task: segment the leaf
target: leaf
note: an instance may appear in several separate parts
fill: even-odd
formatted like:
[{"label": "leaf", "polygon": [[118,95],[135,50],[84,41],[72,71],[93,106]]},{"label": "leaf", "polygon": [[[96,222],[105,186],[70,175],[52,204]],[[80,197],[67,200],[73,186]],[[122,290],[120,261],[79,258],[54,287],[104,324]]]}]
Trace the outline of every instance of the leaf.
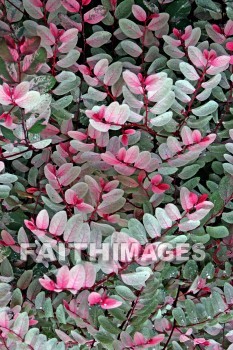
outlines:
[{"label": "leaf", "polygon": [[145,213],[143,217],[143,223],[147,232],[151,238],[160,237],[161,235],[161,228],[157,219],[152,215],[148,213]]},{"label": "leaf", "polygon": [[201,273],[201,277],[207,279],[213,279],[215,271],[214,265],[210,262],[203,268],[203,269]]},{"label": "leaf", "polygon": [[196,278],[198,271],[198,267],[196,261],[192,260],[189,260],[185,265],[183,271],[183,277],[188,280],[194,280]]},{"label": "leaf", "polygon": [[154,126],[158,126],[159,127],[163,126],[167,124],[171,121],[173,114],[172,112],[167,112],[165,113],[164,113],[154,118],[150,119],[150,123]]},{"label": "leaf", "polygon": [[86,43],[92,47],[98,48],[107,43],[108,43],[112,35],[112,34],[106,31],[97,31],[97,32],[93,34],[89,37],[86,39]]},{"label": "leaf", "polygon": [[19,178],[15,175],[7,173],[3,173],[5,174],[0,174],[0,183],[5,184],[9,184],[17,181],[18,179]]},{"label": "leaf", "polygon": [[28,271],[24,271],[22,275],[20,277],[17,282],[17,287],[21,289],[22,290],[27,289],[32,279],[33,273],[33,271],[31,270],[26,270]]},{"label": "leaf", "polygon": [[120,28],[124,34],[128,37],[132,39],[136,39],[141,38],[143,34],[138,25],[130,20],[126,19],[127,18],[123,18],[119,20],[119,24]]},{"label": "leaf", "polygon": [[54,86],[56,83],[56,79],[51,75],[41,75],[43,76],[38,76],[34,78],[30,81],[30,89],[33,90],[38,91],[42,94],[47,92],[51,90]]},{"label": "leaf", "polygon": [[47,147],[51,142],[53,140],[49,139],[44,139],[46,140],[39,141],[32,144],[33,148],[38,149],[43,149]]},{"label": "leaf", "polygon": [[217,226],[213,227],[211,226],[207,226],[206,229],[207,233],[213,238],[217,239],[226,237],[230,234],[229,233],[228,229],[224,226]]},{"label": "leaf", "polygon": [[100,316],[99,315],[98,320],[100,324],[105,330],[111,334],[116,334],[116,335],[120,333],[121,330],[112,322],[111,321],[110,319],[104,316]]},{"label": "leaf", "polygon": [[120,62],[116,62],[112,64],[111,64],[108,68],[104,76],[104,84],[108,85],[106,86],[111,86],[115,84],[119,79],[121,75],[122,71],[122,63]]},{"label": "leaf", "polygon": [[137,287],[141,287],[146,285],[145,284],[146,280],[150,277],[150,271],[146,270],[145,271],[141,271],[125,274],[121,274],[121,278],[122,280],[125,284]]},{"label": "leaf", "polygon": [[142,244],[143,244],[147,243],[146,232],[144,228],[144,227],[139,220],[133,218],[129,220],[128,225],[130,232],[131,236],[136,239]]},{"label": "leaf", "polygon": [[216,13],[220,13],[220,8],[218,7],[214,1],[210,0],[208,0],[208,4],[205,0],[196,0],[196,4],[206,10],[216,12]]},{"label": "leaf", "polygon": [[66,317],[63,305],[59,305],[56,310],[56,316],[59,323],[66,324]]},{"label": "leaf", "polygon": [[49,231],[52,235],[59,236],[63,233],[66,226],[67,220],[67,214],[65,211],[61,211],[57,213],[52,217],[49,228]]},{"label": "leaf", "polygon": [[201,168],[199,164],[194,164],[187,166],[180,172],[179,177],[184,180],[188,179],[192,177],[194,177],[194,176],[199,170]]},{"label": "leaf", "polygon": [[122,2],[118,4],[116,8],[115,15],[118,20],[122,18],[126,18],[129,17],[132,11],[132,6],[134,3],[134,1],[132,0],[123,0]]},{"label": "leaf", "polygon": [[107,11],[103,6],[99,5],[98,6],[93,8],[89,11],[84,14],[84,20],[86,23],[93,24],[99,23],[101,21],[105,18]]},{"label": "leaf", "polygon": [[118,294],[123,298],[127,300],[133,301],[131,300],[134,300],[136,298],[132,291],[127,287],[125,286],[116,286],[115,289]]},{"label": "leaf", "polygon": [[175,100],[175,93],[172,91],[171,91],[157,103],[155,104],[156,105],[149,110],[154,114],[161,114],[165,112],[171,107]]},{"label": "leaf", "polygon": [[182,19],[185,20],[189,14],[190,13],[191,5],[189,1],[187,0],[179,0],[179,2],[175,1],[167,6],[166,8],[166,12],[169,14],[170,14],[172,22],[173,22],[177,25],[178,24],[183,27],[183,22],[181,21]]},{"label": "leaf", "polygon": [[184,326],[188,323],[187,322],[184,311],[180,308],[182,307],[178,307],[172,310],[172,314],[175,320],[177,321],[178,325],[183,326]]},{"label": "leaf", "polygon": [[11,53],[5,39],[1,38],[0,41],[0,56],[4,61],[13,62],[14,62],[14,58]]},{"label": "leaf", "polygon": [[218,107],[218,103],[214,101],[208,101],[207,103],[199,107],[192,109],[192,113],[197,116],[201,117],[209,115],[215,112]]},{"label": "leaf", "polygon": [[59,121],[57,122],[60,122],[64,120],[68,120],[72,119],[74,115],[66,110],[62,108],[58,109],[53,107],[52,110],[52,115],[56,117],[55,118]]},{"label": "leaf", "polygon": [[156,208],[156,209],[155,213],[159,223],[162,228],[165,229],[170,228],[172,225],[172,220],[169,218],[164,209],[160,208]]},{"label": "leaf", "polygon": [[226,201],[230,201],[229,200],[233,194],[233,177],[228,175],[222,178],[219,185],[219,193],[222,199]]},{"label": "leaf", "polygon": [[222,219],[226,222],[232,224],[233,222],[233,211],[227,213],[223,213],[222,215]]},{"label": "leaf", "polygon": [[47,53],[45,49],[43,48],[39,48],[39,50],[37,50],[37,52],[31,55],[25,56],[24,60],[23,61],[23,67],[22,69],[24,73],[29,74],[35,74],[36,70],[37,71],[41,64],[45,62],[47,57]]},{"label": "leaf", "polygon": [[23,6],[26,11],[31,17],[35,19],[39,19],[43,18],[43,14],[40,7],[34,5],[33,1],[29,0],[23,0]]},{"label": "leaf", "polygon": [[133,57],[138,57],[142,54],[142,50],[137,44],[132,41],[128,40],[125,40],[121,42],[121,46],[126,53]]},{"label": "leaf", "polygon": [[28,131],[33,134],[38,134],[47,127],[45,126],[47,125],[42,125],[41,122],[42,121],[39,121],[35,123]]},{"label": "leaf", "polygon": [[181,62],[179,66],[180,68],[180,70],[183,74],[188,80],[195,81],[199,79],[199,76],[197,72],[194,67],[189,64],[185,62]]},{"label": "leaf", "polygon": [[78,50],[72,49],[74,50],[70,50],[68,54],[67,54],[57,62],[57,65],[62,68],[68,68],[75,64],[80,56],[80,52]]},{"label": "leaf", "polygon": [[22,338],[24,337],[27,332],[29,328],[29,318],[27,313],[26,312],[22,312],[24,313],[19,314],[14,322],[13,329],[14,332]]},{"label": "leaf", "polygon": [[199,320],[198,319],[196,309],[195,303],[191,300],[190,299],[186,299],[185,301],[185,305],[187,316],[190,322],[188,322],[193,324],[198,323]]}]

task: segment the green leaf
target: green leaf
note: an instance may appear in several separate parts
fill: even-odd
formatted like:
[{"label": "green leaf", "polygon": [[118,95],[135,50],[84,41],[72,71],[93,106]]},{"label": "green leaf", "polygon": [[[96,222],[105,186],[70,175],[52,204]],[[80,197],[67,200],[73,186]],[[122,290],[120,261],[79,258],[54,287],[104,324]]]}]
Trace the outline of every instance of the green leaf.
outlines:
[{"label": "green leaf", "polygon": [[125,40],[121,42],[121,46],[125,52],[129,55],[133,57],[138,57],[142,54],[142,50],[137,44],[132,41],[128,40]]},{"label": "green leaf", "polygon": [[36,53],[30,56],[30,59],[27,60],[27,63],[29,63],[29,67],[24,71],[24,73],[29,74],[35,74],[35,72],[40,64],[44,63],[45,62],[47,57],[47,53],[45,49],[44,48],[40,48]]},{"label": "green leaf", "polygon": [[86,39],[86,43],[92,47],[97,48],[98,48],[107,43],[108,43],[112,35],[112,34],[106,31],[98,31],[94,33],[91,36]]},{"label": "green leaf", "polygon": [[161,227],[159,224],[158,220],[152,215],[148,213],[145,213],[143,217],[143,223],[147,232],[151,238],[160,237],[161,235]]},{"label": "green leaf", "polygon": [[198,267],[196,261],[192,260],[189,260],[185,265],[183,271],[183,277],[188,280],[194,280],[197,275],[198,271]]},{"label": "green leaf", "polygon": [[10,51],[8,45],[7,45],[5,40],[6,39],[2,38],[0,40],[0,56],[4,61],[13,62],[14,62],[14,60],[13,56]]},{"label": "green leaf", "polygon": [[233,211],[227,213],[223,213],[222,215],[222,219],[226,222],[232,224],[233,222]]},{"label": "green leaf", "polygon": [[125,0],[118,4],[118,5],[115,12],[115,15],[117,19],[125,18],[129,17],[132,11],[132,6],[134,3],[134,1],[132,0]]},{"label": "green leaf", "polygon": [[198,319],[196,311],[196,307],[193,301],[189,299],[187,299],[186,298],[185,303],[186,312],[190,322],[188,322],[193,324],[198,323],[199,320]]},{"label": "green leaf", "polygon": [[109,335],[111,334],[107,334],[103,332],[99,332],[94,335],[94,336],[96,340],[105,345],[111,345],[114,339],[114,338]]},{"label": "green leaf", "polygon": [[64,120],[68,120],[73,118],[73,114],[64,109],[60,108],[62,109],[57,109],[53,107],[52,110],[52,115],[59,121],[57,122],[62,122]]},{"label": "green leaf", "polygon": [[15,175],[7,173],[3,173],[5,174],[0,174],[0,183],[5,184],[9,184],[14,182],[18,180],[18,177]]},{"label": "green leaf", "polygon": [[56,79],[51,75],[41,75],[43,76],[38,76],[34,78],[30,81],[30,89],[35,91],[39,91],[41,94],[45,93],[49,91],[53,88],[56,83]]},{"label": "green leaf", "polygon": [[110,319],[104,316],[99,316],[98,319],[99,322],[102,327],[108,332],[112,334],[119,334],[121,330],[112,322],[111,323]]},{"label": "green leaf", "polygon": [[176,308],[172,310],[172,314],[175,320],[177,321],[178,325],[183,326],[184,326],[188,323],[187,322],[184,311],[179,307]]},{"label": "green leaf", "polygon": [[143,244],[147,243],[146,232],[144,228],[144,227],[139,220],[133,218],[129,220],[128,224],[129,230],[131,232],[129,232],[132,237],[136,239],[142,244]]},{"label": "green leaf", "polygon": [[180,178],[184,180],[188,179],[194,176],[199,170],[201,168],[199,164],[193,164],[188,166],[187,166],[183,169],[179,175]]},{"label": "green leaf", "polygon": [[142,37],[143,34],[138,25],[132,21],[125,18],[123,18],[119,20],[119,24],[120,28],[124,34],[128,37],[132,39],[137,39],[141,37]]},{"label": "green leaf", "polygon": [[226,282],[224,285],[224,294],[226,299],[226,303],[229,305],[233,304],[233,286],[230,284]]},{"label": "green leaf", "polygon": [[[45,302],[44,303],[43,308],[45,315],[46,318],[49,318],[54,317],[53,307],[52,305],[51,298],[46,298]],[[58,313],[59,315],[59,310]]]},{"label": "green leaf", "polygon": [[16,139],[15,135],[13,134],[12,130],[9,129],[4,127],[4,126],[1,125],[0,128],[2,133],[4,137],[5,138],[11,141],[15,141]]},{"label": "green leaf", "polygon": [[233,194],[233,177],[228,175],[222,178],[219,185],[219,193],[222,199],[226,201],[228,201],[231,197]]},{"label": "green leaf", "polygon": [[134,294],[128,287],[124,286],[116,286],[115,289],[118,294],[123,298],[127,300],[130,300],[131,301],[135,299],[136,298]]},{"label": "green leaf", "polygon": [[226,307],[222,297],[220,293],[216,291],[213,291],[212,294],[212,302],[213,308],[215,312],[215,314],[219,314],[220,312],[224,312],[227,307]]},{"label": "green leaf", "polygon": [[145,283],[148,278],[149,278],[151,273],[150,272],[148,269],[144,268],[144,270],[142,270],[135,272],[125,274],[121,274],[121,278],[122,280],[125,284],[137,287],[141,286],[145,286]]},{"label": "green leaf", "polygon": [[196,4],[201,7],[205,10],[212,11],[218,13],[220,13],[220,7],[216,5],[217,4],[213,1],[211,0],[205,1],[207,0],[196,0]]},{"label": "green leaf", "polygon": [[42,121],[37,121],[28,131],[33,134],[38,134],[47,127],[45,126],[47,125],[42,125],[42,123],[41,125]]},{"label": "green leaf", "polygon": [[56,316],[59,322],[65,324],[66,324],[66,317],[63,305],[62,304],[58,306],[56,310]]},{"label": "green leaf", "polygon": [[197,72],[193,66],[185,62],[181,62],[179,66],[181,72],[182,72],[185,77],[191,81],[195,81],[199,79],[199,76]]},{"label": "green leaf", "polygon": [[33,271],[31,270],[27,270],[25,271],[24,271],[22,275],[20,277],[17,283],[17,287],[23,290],[27,288],[29,285],[31,281],[33,275]]},{"label": "green leaf", "polygon": [[12,79],[9,73],[6,62],[0,57],[0,77],[3,77],[5,81],[6,80],[9,83],[13,82],[12,81]]},{"label": "green leaf", "polygon": [[202,117],[209,115],[215,112],[216,111],[218,107],[218,103],[214,101],[208,101],[208,102],[201,106],[196,108],[192,109],[192,113],[197,116]]},{"label": "green leaf", "polygon": [[216,226],[218,227],[207,226],[206,229],[207,232],[211,237],[216,239],[221,238],[227,237],[229,234],[229,233],[228,229],[224,226]]},{"label": "green leaf", "polygon": [[177,21],[178,23],[180,19],[186,19],[189,14],[191,9],[191,5],[189,1],[187,0],[178,0],[180,1],[175,1],[171,4],[169,4],[166,8],[166,12],[171,15],[170,16],[173,23],[174,21],[177,25]]},{"label": "green leaf", "polygon": [[201,273],[201,277],[205,279],[213,279],[215,271],[214,265],[210,262],[203,268],[203,269]]},{"label": "green leaf", "polygon": [[13,292],[12,294],[11,307],[12,308],[18,305],[22,305],[23,301],[23,297],[21,292],[19,288],[16,288]]},{"label": "green leaf", "polygon": [[122,71],[122,67],[123,67],[121,62],[116,62],[112,64],[108,67],[108,68],[104,76],[104,84],[111,86],[115,84],[119,79],[121,75]]}]

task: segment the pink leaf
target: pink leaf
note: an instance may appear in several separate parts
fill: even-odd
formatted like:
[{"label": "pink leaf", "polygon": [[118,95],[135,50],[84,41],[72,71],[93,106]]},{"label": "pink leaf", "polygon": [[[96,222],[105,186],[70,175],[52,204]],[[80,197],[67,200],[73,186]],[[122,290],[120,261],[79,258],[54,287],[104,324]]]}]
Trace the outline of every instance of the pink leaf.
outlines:
[{"label": "pink leaf", "polygon": [[133,5],[132,8],[132,12],[135,18],[140,21],[144,22],[146,20],[147,16],[145,11],[141,6],[137,5]]},{"label": "pink leaf", "polygon": [[49,228],[49,231],[50,233],[55,236],[60,236],[64,231],[67,221],[67,215],[65,211],[61,211],[57,213],[52,217]]},{"label": "pink leaf", "polygon": [[228,20],[225,26],[224,30],[224,34],[227,36],[232,36],[233,34],[233,22],[232,20]]},{"label": "pink leaf", "polygon": [[196,202],[197,196],[193,193],[190,192],[187,188],[183,187],[182,186],[180,193],[180,197],[182,208],[186,211],[188,211],[193,208],[193,207]]},{"label": "pink leaf", "polygon": [[66,31],[61,35],[60,40],[62,43],[66,43],[72,40],[77,39],[78,31],[79,30],[75,28],[71,28],[73,29],[70,29]]},{"label": "pink leaf", "polygon": [[99,5],[96,7],[95,7],[89,11],[84,14],[84,20],[86,23],[93,24],[99,23],[101,21],[105,18],[107,11],[103,6]]},{"label": "pink leaf", "polygon": [[98,304],[101,302],[101,295],[99,293],[93,292],[88,296],[88,301],[91,306]]},{"label": "pink leaf", "polygon": [[95,267],[92,263],[88,262],[85,262],[84,266],[85,272],[85,278],[84,287],[89,288],[93,286],[95,282],[96,278],[96,271]]},{"label": "pink leaf", "polygon": [[69,282],[70,277],[70,273],[68,267],[66,266],[62,266],[59,270],[56,279],[58,288],[62,288],[61,289],[67,288],[67,286]]},{"label": "pink leaf", "polygon": [[45,275],[43,280],[41,277],[39,280],[39,281],[42,286],[46,289],[50,291],[54,291],[55,289],[55,282],[50,279],[50,278]]},{"label": "pink leaf", "polygon": [[140,80],[139,79],[136,74],[135,74],[128,70],[127,69],[124,73],[123,71],[123,77],[125,81],[128,86],[132,91],[134,93],[139,94],[143,93],[143,89],[142,89]]},{"label": "pink leaf", "polygon": [[104,298],[104,299],[101,303],[101,305],[100,303],[101,308],[106,309],[111,309],[116,308],[122,305],[122,302],[114,299],[108,298]]},{"label": "pink leaf", "polygon": [[152,345],[150,346],[156,345],[163,341],[165,337],[163,334],[162,334],[155,336],[147,341],[146,345]]},{"label": "pink leaf", "polygon": [[80,8],[80,5],[78,1],[74,0],[62,0],[62,4],[66,10],[72,13],[78,13]]},{"label": "pink leaf", "polygon": [[146,343],[146,339],[145,338],[141,333],[137,332],[136,332],[133,339],[134,339],[135,346],[136,345],[142,345]]},{"label": "pink leaf", "polygon": [[37,216],[36,220],[36,224],[37,228],[39,228],[41,230],[46,230],[48,228],[49,224],[49,217],[48,212],[44,209],[42,210],[41,210]]},{"label": "pink leaf", "polygon": [[203,55],[201,51],[197,47],[191,46],[188,49],[188,54],[190,59],[195,66],[199,68],[203,68],[207,64],[207,60]]},{"label": "pink leaf", "polygon": [[85,270],[83,266],[81,265],[77,265],[72,268],[71,269],[69,273],[69,282],[67,286],[67,288],[75,293],[76,292],[83,287],[83,286],[85,279]]}]

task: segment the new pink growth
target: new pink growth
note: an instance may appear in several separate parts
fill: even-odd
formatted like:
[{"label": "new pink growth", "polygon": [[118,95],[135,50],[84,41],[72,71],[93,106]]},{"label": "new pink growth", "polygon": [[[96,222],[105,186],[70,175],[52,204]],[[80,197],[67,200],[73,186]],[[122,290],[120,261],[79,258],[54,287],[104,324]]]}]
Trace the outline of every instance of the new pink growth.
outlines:
[{"label": "new pink growth", "polygon": [[2,83],[4,84],[0,87],[0,103],[5,106],[9,105],[13,105],[18,106],[27,110],[31,110],[39,101],[40,97],[40,93],[36,91],[29,91],[30,86],[30,82],[23,82],[16,86],[17,87],[12,87],[6,83]]},{"label": "new pink growth", "polygon": [[162,183],[162,176],[159,174],[155,175],[151,180],[152,190],[154,193],[162,193],[169,189],[170,187],[170,185],[165,183]]},{"label": "new pink growth", "polygon": [[88,297],[88,301],[90,306],[97,305],[101,305],[99,306],[103,309],[111,309],[116,308],[122,305],[122,302],[108,297],[107,296],[106,294],[102,294],[102,295],[96,292],[92,292]]}]

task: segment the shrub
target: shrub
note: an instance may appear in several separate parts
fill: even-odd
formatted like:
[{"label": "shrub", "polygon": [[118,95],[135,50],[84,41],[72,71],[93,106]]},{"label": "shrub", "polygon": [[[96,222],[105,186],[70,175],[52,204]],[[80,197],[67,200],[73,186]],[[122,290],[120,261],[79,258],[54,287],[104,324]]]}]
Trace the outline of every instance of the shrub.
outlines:
[{"label": "shrub", "polygon": [[233,349],[232,225],[233,221],[233,107],[233,3],[229,0],[122,0],[2,0],[0,7],[0,136],[0,197],[1,201],[0,300],[0,349],[21,350],[109,349],[114,350],[151,348],[160,350],[205,349],[212,350]]}]

